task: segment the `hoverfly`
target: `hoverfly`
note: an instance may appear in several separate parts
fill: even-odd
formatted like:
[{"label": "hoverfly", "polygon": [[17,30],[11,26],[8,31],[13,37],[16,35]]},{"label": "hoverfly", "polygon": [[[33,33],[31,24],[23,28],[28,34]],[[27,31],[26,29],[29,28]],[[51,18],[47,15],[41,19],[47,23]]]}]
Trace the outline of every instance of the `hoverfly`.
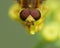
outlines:
[{"label": "hoverfly", "polygon": [[44,17],[46,12],[44,13],[43,14],[42,10],[46,11],[48,10],[43,8],[45,7],[42,7],[42,5],[45,0],[17,0],[17,2],[10,8],[9,13],[10,17],[13,18],[13,19],[18,21],[22,23],[24,26],[29,32],[29,33],[34,34],[36,33],[34,32],[38,32],[41,28],[41,27],[43,24],[44,18],[46,17]]}]

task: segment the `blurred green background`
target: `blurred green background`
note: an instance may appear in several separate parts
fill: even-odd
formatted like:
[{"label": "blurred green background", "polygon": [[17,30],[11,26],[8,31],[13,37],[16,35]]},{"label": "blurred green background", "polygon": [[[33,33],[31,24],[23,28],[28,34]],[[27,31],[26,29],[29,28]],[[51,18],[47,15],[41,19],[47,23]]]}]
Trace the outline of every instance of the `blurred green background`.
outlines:
[{"label": "blurred green background", "polygon": [[[0,0],[0,48],[60,48],[60,40],[57,40],[53,42],[47,42],[42,38],[41,34],[39,33],[36,34],[36,35],[33,36],[30,35],[26,32],[25,28],[21,24],[17,23],[18,22],[12,21],[9,17],[8,15],[8,11],[11,5],[14,4],[14,0]],[[49,7],[49,11],[48,11],[48,14],[46,15],[47,16],[45,22],[44,22],[46,26],[52,22],[58,22],[59,25],[60,25],[60,0],[47,0],[46,3],[44,5],[45,5]],[[59,15],[56,14],[59,13]],[[59,16],[59,17],[57,18],[57,16]],[[40,32],[42,32],[41,30]],[[59,18],[59,19],[58,18]],[[60,26],[59,26],[60,27]],[[60,31],[60,30],[59,30]]]}]

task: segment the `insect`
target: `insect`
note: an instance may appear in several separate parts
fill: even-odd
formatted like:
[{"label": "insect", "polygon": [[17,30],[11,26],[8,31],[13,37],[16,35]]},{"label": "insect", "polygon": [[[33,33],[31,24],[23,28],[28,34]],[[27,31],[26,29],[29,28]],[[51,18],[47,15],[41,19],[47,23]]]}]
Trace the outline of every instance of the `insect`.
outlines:
[{"label": "insect", "polygon": [[[12,6],[11,8],[10,6],[9,12],[9,16],[13,19],[21,23],[22,25],[23,23],[23,25],[27,30],[29,33],[33,35],[34,34],[40,30],[42,28],[45,17],[46,11],[47,13],[47,8],[43,6],[42,5],[45,0],[17,0],[17,2],[13,5]],[[45,11],[42,11],[43,10]]]}]

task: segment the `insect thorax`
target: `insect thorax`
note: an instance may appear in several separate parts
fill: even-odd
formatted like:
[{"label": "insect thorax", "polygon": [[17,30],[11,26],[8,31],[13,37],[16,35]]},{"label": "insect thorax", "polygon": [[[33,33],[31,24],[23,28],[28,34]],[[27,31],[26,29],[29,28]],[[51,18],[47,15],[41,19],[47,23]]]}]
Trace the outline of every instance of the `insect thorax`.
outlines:
[{"label": "insect thorax", "polygon": [[20,4],[22,8],[38,8],[38,6],[45,0],[17,0],[19,4]]}]

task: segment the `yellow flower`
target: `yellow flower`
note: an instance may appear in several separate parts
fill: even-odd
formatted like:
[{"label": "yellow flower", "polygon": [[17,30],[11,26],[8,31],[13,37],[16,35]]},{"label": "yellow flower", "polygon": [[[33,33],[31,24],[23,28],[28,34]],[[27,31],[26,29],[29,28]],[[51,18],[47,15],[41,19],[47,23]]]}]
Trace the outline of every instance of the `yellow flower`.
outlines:
[{"label": "yellow flower", "polygon": [[45,40],[50,41],[55,41],[57,39],[58,35],[58,25],[59,24],[54,23],[50,24],[46,26],[45,27],[43,30],[42,34],[45,39]]},{"label": "yellow flower", "polygon": [[58,22],[60,22],[60,10],[57,10],[55,13],[54,19]]},{"label": "yellow flower", "polygon": [[14,4],[10,7],[8,14],[10,17],[11,18],[14,20],[19,20],[19,14],[20,8],[18,3]]},{"label": "yellow flower", "polygon": [[52,0],[49,1],[47,0],[46,4],[52,12],[53,9],[54,11],[58,9],[57,8],[59,7],[58,1],[56,0],[54,0],[50,1]]}]

